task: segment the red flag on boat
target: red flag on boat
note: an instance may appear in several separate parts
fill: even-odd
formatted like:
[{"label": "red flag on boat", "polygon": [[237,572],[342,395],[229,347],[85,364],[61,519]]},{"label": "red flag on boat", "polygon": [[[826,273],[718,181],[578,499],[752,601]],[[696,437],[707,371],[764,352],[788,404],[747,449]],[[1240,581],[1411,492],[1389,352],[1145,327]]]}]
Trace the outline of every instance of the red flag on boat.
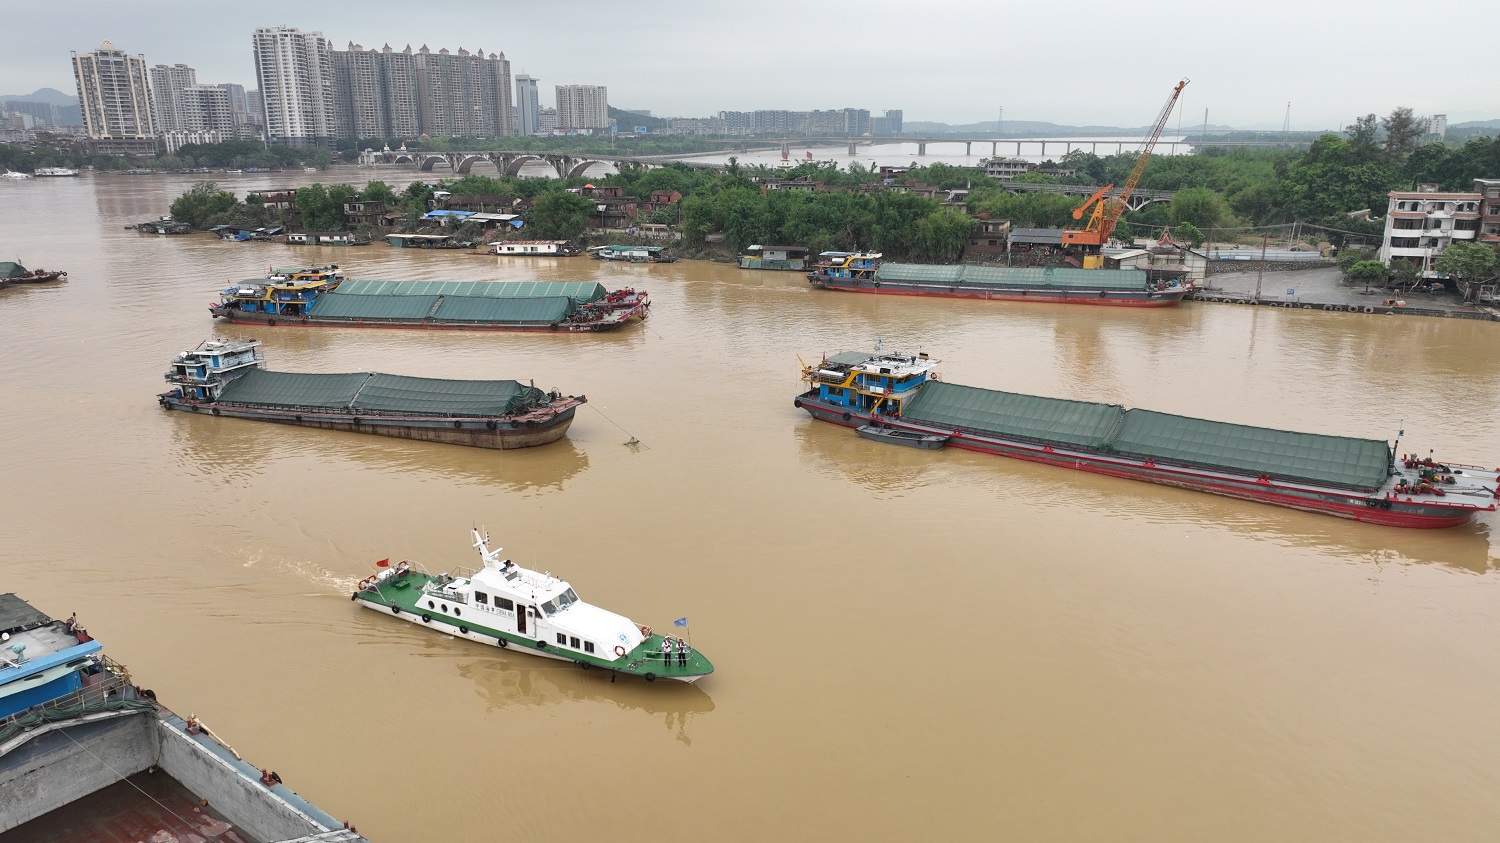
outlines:
[{"label": "red flag on boat", "polygon": [[379,567],[387,567],[389,564],[389,558],[384,558],[386,559],[379,560],[375,563]]}]

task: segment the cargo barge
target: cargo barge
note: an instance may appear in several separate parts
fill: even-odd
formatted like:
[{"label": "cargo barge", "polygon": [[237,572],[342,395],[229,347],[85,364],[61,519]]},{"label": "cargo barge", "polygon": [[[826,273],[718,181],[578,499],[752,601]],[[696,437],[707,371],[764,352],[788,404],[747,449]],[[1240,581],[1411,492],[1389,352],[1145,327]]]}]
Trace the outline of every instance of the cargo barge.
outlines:
[{"label": "cargo barge", "polygon": [[251,764],[193,715],[183,718],[158,702],[154,691],[137,686],[127,668],[103,653],[101,645],[72,617],[65,620],[48,616],[12,593],[0,594],[0,744],[0,839],[11,841],[67,841],[71,843],[112,843],[116,841],[268,841],[315,840],[327,843],[360,843],[366,839],[347,823],[337,820],[282,783],[280,774]]},{"label": "cargo barge", "polygon": [[1069,267],[993,267],[969,265],[933,265],[884,263],[880,253],[825,252],[807,277],[816,289],[895,295],[1133,307],[1165,307],[1179,304],[1191,288],[1150,281],[1145,271],[1132,269],[1080,269]]},{"label": "cargo barge", "polygon": [[547,444],[562,439],[586,397],[549,393],[513,380],[448,380],[373,373],[313,374],[267,372],[259,341],[207,341],[176,356],[164,378],[176,388],[157,397],[164,409],[317,428],[496,449],[516,449]]},{"label": "cargo barge", "polygon": [[230,287],[209,307],[212,317],[234,323],[294,326],[577,333],[614,330],[647,317],[650,305],[648,293],[632,289],[610,291],[597,282],[480,282],[348,280],[315,277],[254,280]]},{"label": "cargo barge", "polygon": [[1398,454],[1387,441],[1286,431],[1186,417],[1115,405],[1049,398],[946,383],[937,379],[929,356],[852,352],[829,357],[803,369],[802,379],[810,385],[793,403],[817,419],[852,427],[869,426],[948,438],[945,445],[1072,469],[1190,489],[1388,526],[1433,528],[1460,525],[1479,513],[1495,511],[1500,494],[1500,470]]}]

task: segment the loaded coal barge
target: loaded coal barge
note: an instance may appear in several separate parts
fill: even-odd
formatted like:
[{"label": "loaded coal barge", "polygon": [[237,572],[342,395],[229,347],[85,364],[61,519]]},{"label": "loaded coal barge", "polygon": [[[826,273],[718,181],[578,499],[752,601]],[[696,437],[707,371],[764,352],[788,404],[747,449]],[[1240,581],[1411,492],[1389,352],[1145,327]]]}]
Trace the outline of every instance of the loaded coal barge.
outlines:
[{"label": "loaded coal barge", "polygon": [[319,277],[282,279],[272,278],[230,286],[209,308],[213,317],[230,322],[272,326],[343,327],[574,333],[610,331],[647,317],[650,305],[648,293],[631,289],[609,291],[597,282],[480,282],[349,280]]},{"label": "loaded coal barge", "polygon": [[848,352],[803,368],[802,379],[811,386],[793,402],[817,419],[856,428],[866,426],[944,438],[948,446],[1091,472],[1179,487],[1390,526],[1445,527],[1462,524],[1481,512],[1495,511],[1500,494],[1500,470],[1438,461],[1397,452],[1386,441],[1277,430],[1173,415],[1115,405],[1025,395],[941,382],[933,372],[937,362],[924,355]]},{"label": "loaded coal barge", "polygon": [[323,374],[267,372],[259,341],[209,341],[176,356],[164,378],[176,388],[157,397],[164,409],[493,449],[514,449],[547,444],[563,438],[585,397],[545,391],[513,380],[448,380],[373,373]]}]

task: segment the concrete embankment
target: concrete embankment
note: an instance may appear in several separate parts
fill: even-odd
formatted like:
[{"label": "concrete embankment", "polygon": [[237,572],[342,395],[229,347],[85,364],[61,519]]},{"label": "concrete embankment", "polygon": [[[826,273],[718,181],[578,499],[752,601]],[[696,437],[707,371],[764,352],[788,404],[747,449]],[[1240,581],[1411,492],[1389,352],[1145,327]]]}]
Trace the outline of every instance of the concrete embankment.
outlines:
[{"label": "concrete embankment", "polygon": [[1212,271],[1206,284],[1188,298],[1197,302],[1292,308],[1339,314],[1401,315],[1500,321],[1500,309],[1463,303],[1455,293],[1448,290],[1436,295],[1414,290],[1398,294],[1388,290],[1351,285],[1345,282],[1337,267],[1285,268],[1272,272],[1268,266],[1265,274],[1237,267],[1235,271]]}]

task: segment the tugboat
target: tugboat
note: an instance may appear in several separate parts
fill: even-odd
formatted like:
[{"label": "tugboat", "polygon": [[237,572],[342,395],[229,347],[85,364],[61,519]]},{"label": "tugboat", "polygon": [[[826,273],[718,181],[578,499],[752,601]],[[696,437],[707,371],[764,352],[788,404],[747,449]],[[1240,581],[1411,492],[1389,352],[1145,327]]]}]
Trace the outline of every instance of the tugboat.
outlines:
[{"label": "tugboat", "polygon": [[[1026,395],[942,382],[933,371],[938,361],[919,355],[847,352],[804,367],[802,377],[811,387],[793,402],[817,419],[856,428],[868,438],[916,447],[953,447],[1112,476],[1146,481],[1389,526],[1438,528],[1461,525],[1480,512],[1495,512],[1500,495],[1500,470],[1400,454],[1388,441],[1279,430],[1174,415],[1115,405]],[[898,431],[932,439],[918,440],[895,436]]]},{"label": "tugboat", "polygon": [[846,287],[856,288],[862,285],[873,285],[875,275],[883,259],[883,253],[825,251],[819,254],[819,259],[813,266],[813,271],[807,274],[808,281],[818,288]]},{"label": "tugboat", "polygon": [[[378,572],[360,581],[350,598],[366,608],[390,613],[399,618],[451,635],[505,649],[513,644],[532,655],[577,663],[584,671],[596,667],[618,674],[641,676],[649,683],[661,678],[693,683],[713,672],[713,664],[683,638],[654,634],[651,628],[580,600],[569,583],[547,573],[525,569],[499,556],[503,548],[490,549],[488,536],[475,529],[470,532],[483,564],[480,570],[456,569],[451,573],[430,574],[409,560],[391,566],[388,559],[377,562]],[[686,618],[674,622],[686,628]]]},{"label": "tugboat", "polygon": [[513,380],[447,380],[362,372],[346,374],[296,374],[265,371],[259,341],[207,341],[176,356],[164,378],[176,388],[157,397],[164,409],[394,437],[498,449],[515,449],[553,443],[564,436],[585,397],[549,393]]}]

